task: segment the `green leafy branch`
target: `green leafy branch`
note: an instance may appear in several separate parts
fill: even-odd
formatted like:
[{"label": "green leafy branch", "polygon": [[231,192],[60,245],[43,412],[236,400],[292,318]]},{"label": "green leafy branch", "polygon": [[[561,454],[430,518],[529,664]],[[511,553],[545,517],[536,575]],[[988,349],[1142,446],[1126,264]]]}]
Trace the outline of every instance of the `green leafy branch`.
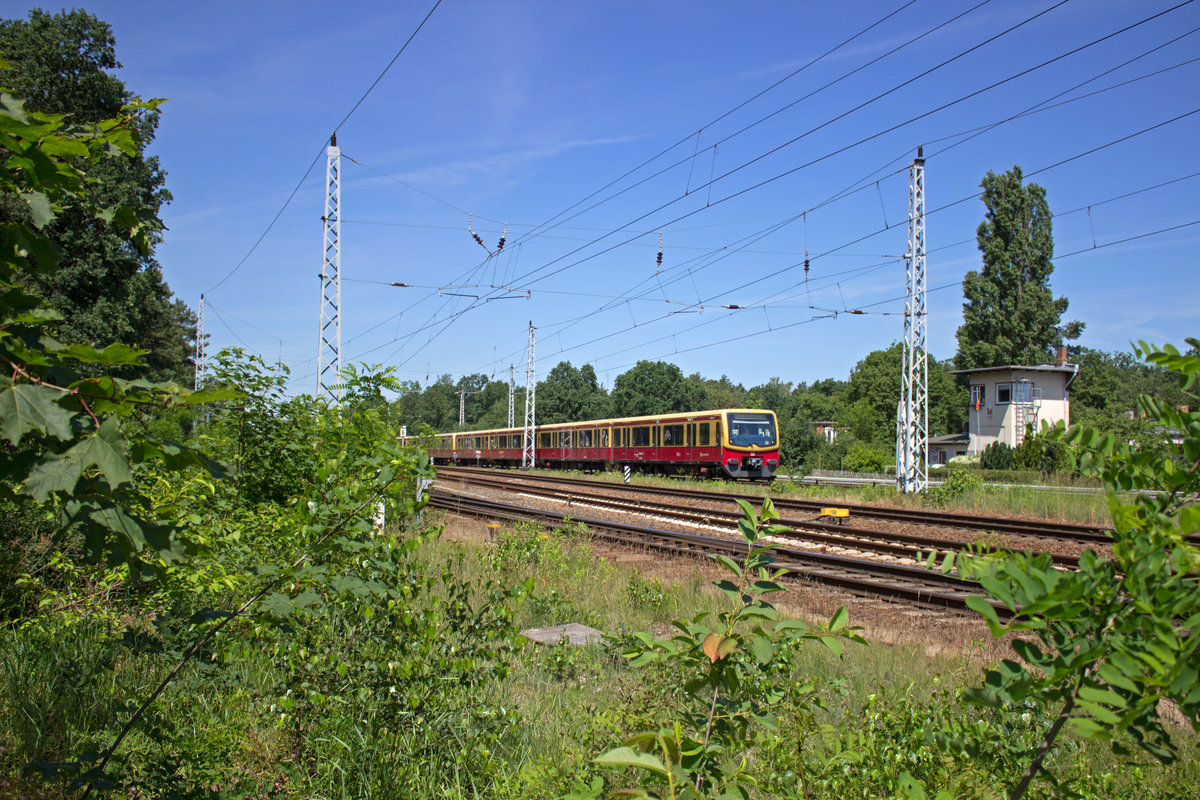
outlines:
[{"label": "green leafy branch", "polygon": [[135,484],[134,470],[155,463],[171,469],[213,468],[213,464],[193,450],[127,432],[124,421],[138,409],[193,405],[233,395],[228,388],[191,392],[174,385],[111,377],[79,378],[78,369],[84,363],[112,368],[144,366],[144,352],[119,343],[100,347],[56,340],[53,327],[62,317],[29,288],[32,276],[52,274],[59,266],[59,247],[44,231],[67,202],[82,201],[87,215],[116,229],[133,247],[145,252],[159,223],[148,210],[99,205],[92,190],[98,182],[85,170],[107,156],[137,154],[137,121],[157,108],[159,101],[131,103],[118,118],[87,126],[69,126],[62,115],[28,112],[23,101],[0,88],[0,195],[9,214],[0,227],[0,406],[0,436],[13,454],[0,465],[0,481],[41,503],[53,501],[60,512],[59,532],[81,531],[89,557],[128,565],[134,578],[155,574],[157,562],[180,560],[187,549],[173,524],[133,513],[131,508],[153,508]]},{"label": "green leafy branch", "polygon": [[[1138,746],[1166,763],[1175,759],[1175,747],[1157,712],[1161,701],[1175,702],[1194,728],[1200,724],[1200,552],[1190,539],[1200,526],[1200,412],[1172,408],[1155,397],[1139,397],[1137,408],[1155,424],[1178,431],[1182,441],[1175,454],[1143,451],[1108,434],[1078,425],[1054,435],[1083,449],[1082,467],[1098,472],[1104,481],[1114,522],[1110,554],[1084,551],[1074,572],[1058,571],[1046,554],[968,552],[948,559],[944,567],[975,576],[990,597],[1011,610],[1011,619],[1003,624],[992,604],[980,597],[967,601],[985,619],[993,635],[1022,634],[1012,642],[1015,656],[986,671],[984,685],[964,693],[966,701],[1006,711],[1031,703],[1050,712],[1054,720],[1035,749],[1027,753],[1028,767],[1010,791],[1011,800],[1022,798],[1037,775],[1054,779],[1045,769],[1046,759],[1067,724],[1080,736],[1109,741],[1116,755],[1129,754],[1121,740],[1129,736]],[[1199,401],[1200,341],[1188,338],[1192,353],[1138,343],[1136,354],[1176,375],[1184,395]]]},{"label": "green leafy branch", "polygon": [[798,620],[780,619],[778,610],[762,597],[784,590],[778,581],[784,570],[771,570],[773,544],[760,544],[766,538],[780,533],[784,528],[772,522],[779,517],[770,498],[764,498],[760,516],[747,501],[737,500],[744,514],[738,525],[748,550],[740,561],[725,555],[712,556],[731,576],[714,584],[729,600],[729,609],[713,617],[704,611],[691,619],[672,622],[679,632],[671,639],[657,639],[643,632],[633,634],[642,645],[624,654],[635,667],[663,661],[689,677],[681,688],[689,700],[684,717],[656,731],[638,734],[594,760],[600,766],[639,769],[645,782],[637,788],[618,791],[614,796],[687,800],[707,796],[746,798],[754,779],[747,773],[745,760],[732,767],[730,761],[756,744],[763,731],[777,730],[780,724],[773,710],[789,696],[784,686],[794,650],[803,640],[819,641],[836,655],[841,655],[845,641],[865,643],[857,628],[849,627],[847,610],[842,606],[823,630],[814,631]]},{"label": "green leafy branch", "polygon": [[[371,524],[371,513],[382,498],[394,493],[399,485],[413,475],[398,459],[377,469],[366,490],[366,496],[347,509],[345,487],[335,484],[330,486],[323,503],[312,499],[306,503],[311,519],[307,527],[318,532],[311,539],[311,545],[284,569],[260,569],[258,574],[267,576],[265,583],[247,599],[231,611],[214,614],[216,621],[191,645],[131,715],[112,742],[98,757],[94,766],[81,774],[77,783],[86,786],[83,797],[87,798],[96,787],[110,785],[104,773],[109,763],[129,734],[134,730],[151,707],[189,662],[205,651],[211,641],[230,624],[254,609],[273,614],[290,614],[310,601],[310,593],[299,591],[298,574],[317,557],[330,555],[329,545],[354,550],[362,535],[367,535]],[[419,474],[432,476],[432,470],[427,456],[422,455],[416,467]],[[285,584],[294,585],[296,597],[275,591]],[[411,507],[418,511],[428,499],[407,499]],[[350,484],[357,484],[356,472],[348,471]]]}]

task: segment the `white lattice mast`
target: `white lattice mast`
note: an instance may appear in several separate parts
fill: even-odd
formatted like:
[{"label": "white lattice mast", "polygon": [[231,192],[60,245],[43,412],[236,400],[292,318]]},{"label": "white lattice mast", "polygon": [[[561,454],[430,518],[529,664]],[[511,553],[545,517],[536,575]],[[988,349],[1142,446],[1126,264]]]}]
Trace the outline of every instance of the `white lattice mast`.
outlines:
[{"label": "white lattice mast", "polygon": [[923,148],[919,146],[917,157],[910,166],[909,231],[906,277],[905,333],[902,370],[902,390],[898,430],[897,467],[897,490],[906,493],[924,491],[928,485],[927,455],[928,357],[926,345],[926,273],[925,200],[925,176]]},{"label": "white lattice mast", "polygon": [[202,384],[203,376],[206,366],[205,298],[201,293],[198,309],[194,358],[194,390],[199,390]]},{"label": "white lattice mast", "polygon": [[528,469],[534,466],[536,458],[535,433],[535,402],[536,398],[535,365],[535,328],[530,321],[529,332],[528,359],[526,389],[526,399],[524,429],[522,463],[522,469]]},{"label": "white lattice mast", "polygon": [[510,429],[514,427],[515,376],[515,370],[514,365],[510,364],[510,373],[508,399],[508,406],[507,427]]},{"label": "white lattice mast", "polygon": [[338,403],[341,398],[341,360],[340,356],[341,334],[340,311],[341,286],[340,279],[340,150],[334,133],[326,150],[327,156],[325,212],[322,218],[324,226],[321,278],[322,292],[319,321],[317,367],[317,397],[325,396]]}]

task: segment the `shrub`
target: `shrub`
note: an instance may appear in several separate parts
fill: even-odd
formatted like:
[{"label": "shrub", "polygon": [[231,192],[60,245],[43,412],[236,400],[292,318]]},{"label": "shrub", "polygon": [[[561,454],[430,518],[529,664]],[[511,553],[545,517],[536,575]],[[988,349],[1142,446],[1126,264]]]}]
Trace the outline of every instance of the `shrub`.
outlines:
[{"label": "shrub", "polygon": [[1020,470],[1030,470],[1039,472],[1045,475],[1071,471],[1075,465],[1067,444],[1051,436],[1047,430],[1036,434],[1028,433],[1014,452],[1014,468]]},{"label": "shrub", "polygon": [[986,447],[981,456],[980,461],[981,468],[991,470],[1009,470],[1013,468],[1014,460],[1013,448],[1004,442],[996,441]]}]

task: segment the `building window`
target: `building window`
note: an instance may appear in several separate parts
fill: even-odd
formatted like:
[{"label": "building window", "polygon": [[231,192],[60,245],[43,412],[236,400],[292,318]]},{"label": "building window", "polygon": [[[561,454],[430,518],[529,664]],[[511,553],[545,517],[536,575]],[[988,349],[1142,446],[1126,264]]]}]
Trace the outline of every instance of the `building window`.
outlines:
[{"label": "building window", "polygon": [[1034,387],[1031,382],[1021,382],[1012,384],[1013,390],[1013,402],[1018,403],[1023,403],[1028,404],[1033,402],[1033,391]]},{"label": "building window", "polygon": [[1012,384],[1007,383],[1003,384],[997,384],[996,389],[996,404],[1008,404],[1011,402]]},{"label": "building window", "polygon": [[986,404],[986,400],[985,385],[970,385],[970,407],[977,410]]}]

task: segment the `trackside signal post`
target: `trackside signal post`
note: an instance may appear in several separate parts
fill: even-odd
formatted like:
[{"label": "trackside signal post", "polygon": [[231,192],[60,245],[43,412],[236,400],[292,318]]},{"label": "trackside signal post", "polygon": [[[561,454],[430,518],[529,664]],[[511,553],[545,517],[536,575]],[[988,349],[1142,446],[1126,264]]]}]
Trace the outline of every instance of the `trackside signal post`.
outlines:
[{"label": "trackside signal post", "polygon": [[927,385],[925,241],[925,177],[923,148],[919,146],[917,157],[911,164],[910,171],[908,246],[906,256],[906,300],[904,320],[905,333],[902,368],[902,390],[897,422],[897,491],[905,493],[924,491],[928,486],[927,457]]},{"label": "trackside signal post", "polygon": [[319,320],[317,366],[317,397],[326,396],[335,402],[341,401],[341,369],[340,350],[341,340],[340,307],[340,151],[334,133],[327,148],[327,170],[324,224],[322,269],[321,274],[322,293]]}]

